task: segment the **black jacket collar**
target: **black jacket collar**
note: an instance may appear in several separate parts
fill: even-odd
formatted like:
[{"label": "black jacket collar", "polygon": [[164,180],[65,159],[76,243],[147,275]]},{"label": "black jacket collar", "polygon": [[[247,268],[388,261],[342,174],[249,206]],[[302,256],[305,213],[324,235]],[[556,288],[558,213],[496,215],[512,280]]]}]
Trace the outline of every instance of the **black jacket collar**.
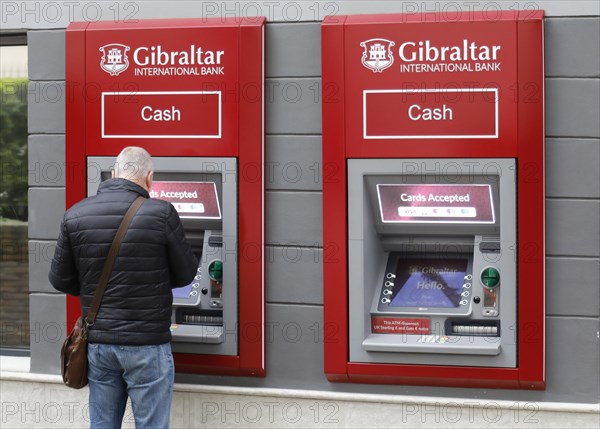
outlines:
[{"label": "black jacket collar", "polygon": [[149,193],[145,189],[133,182],[126,179],[118,178],[106,180],[100,183],[97,194],[108,192],[125,191],[133,192],[138,194],[146,198],[149,198]]}]

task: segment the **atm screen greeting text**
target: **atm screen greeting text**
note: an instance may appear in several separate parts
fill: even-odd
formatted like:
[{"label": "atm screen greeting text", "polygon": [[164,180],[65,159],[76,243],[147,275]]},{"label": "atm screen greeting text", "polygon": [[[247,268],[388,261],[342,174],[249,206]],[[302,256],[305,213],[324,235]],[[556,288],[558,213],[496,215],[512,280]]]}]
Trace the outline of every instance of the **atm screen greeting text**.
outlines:
[{"label": "atm screen greeting text", "polygon": [[395,285],[389,305],[391,307],[415,307],[448,308],[458,307],[461,299],[461,294],[468,263],[468,259],[431,259],[423,258],[405,259],[401,258],[397,263]]}]

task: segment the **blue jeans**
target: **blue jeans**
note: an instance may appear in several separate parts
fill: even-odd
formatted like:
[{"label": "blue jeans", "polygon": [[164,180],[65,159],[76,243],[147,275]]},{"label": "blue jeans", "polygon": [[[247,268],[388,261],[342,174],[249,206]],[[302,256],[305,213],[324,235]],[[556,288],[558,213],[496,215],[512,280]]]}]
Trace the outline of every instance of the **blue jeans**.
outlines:
[{"label": "blue jeans", "polygon": [[89,404],[91,428],[120,428],[122,423],[128,396],[130,396],[136,428],[168,428],[174,379],[174,368],[170,342],[162,345],[140,346],[125,346],[106,344],[88,344],[88,352]]}]

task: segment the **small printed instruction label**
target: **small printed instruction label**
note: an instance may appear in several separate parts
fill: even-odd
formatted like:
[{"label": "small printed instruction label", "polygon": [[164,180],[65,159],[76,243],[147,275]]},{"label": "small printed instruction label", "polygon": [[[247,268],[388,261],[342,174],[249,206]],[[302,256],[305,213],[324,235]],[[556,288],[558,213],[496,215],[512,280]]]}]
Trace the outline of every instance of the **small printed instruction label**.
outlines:
[{"label": "small printed instruction label", "polygon": [[424,318],[406,318],[384,317],[372,317],[371,319],[372,333],[385,334],[430,334],[431,330],[430,325],[430,319]]}]

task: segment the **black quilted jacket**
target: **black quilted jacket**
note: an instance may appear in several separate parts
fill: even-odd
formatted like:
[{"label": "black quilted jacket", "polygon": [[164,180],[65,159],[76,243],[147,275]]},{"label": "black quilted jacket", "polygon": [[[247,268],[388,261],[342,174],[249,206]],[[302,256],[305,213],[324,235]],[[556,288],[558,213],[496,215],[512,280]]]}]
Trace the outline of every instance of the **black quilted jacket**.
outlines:
[{"label": "black quilted jacket", "polygon": [[[172,289],[191,283],[196,272],[197,261],[186,240],[179,216],[171,204],[162,200],[148,199],[142,205],[135,216],[123,241],[117,258],[95,323],[90,331],[89,342],[128,345],[145,345],[162,344],[171,341],[170,322],[172,306]],[[82,314],[87,314],[110,246],[120,223],[131,203],[140,195],[149,198],[148,192],[133,182],[123,179],[111,179],[101,183],[97,194],[78,203],[68,210],[64,217],[49,275],[49,279],[54,288],[62,292],[81,297]]]}]

